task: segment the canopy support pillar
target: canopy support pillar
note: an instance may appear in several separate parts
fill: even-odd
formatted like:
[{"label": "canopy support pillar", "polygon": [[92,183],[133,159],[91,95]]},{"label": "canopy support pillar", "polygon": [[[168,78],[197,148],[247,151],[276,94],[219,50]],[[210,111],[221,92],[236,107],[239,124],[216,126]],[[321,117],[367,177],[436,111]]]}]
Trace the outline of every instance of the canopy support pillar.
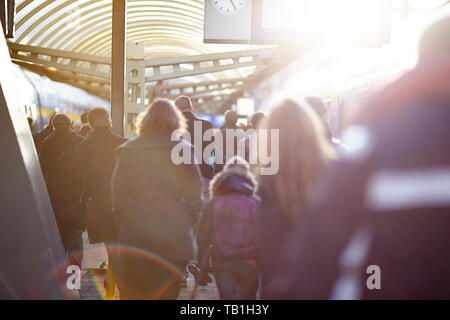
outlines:
[{"label": "canopy support pillar", "polygon": [[125,84],[126,72],[126,12],[127,0],[113,0],[112,29],[112,37],[111,82],[111,112],[113,128],[113,132],[118,135],[123,136],[124,130],[124,106],[126,102],[126,96],[127,96]]}]

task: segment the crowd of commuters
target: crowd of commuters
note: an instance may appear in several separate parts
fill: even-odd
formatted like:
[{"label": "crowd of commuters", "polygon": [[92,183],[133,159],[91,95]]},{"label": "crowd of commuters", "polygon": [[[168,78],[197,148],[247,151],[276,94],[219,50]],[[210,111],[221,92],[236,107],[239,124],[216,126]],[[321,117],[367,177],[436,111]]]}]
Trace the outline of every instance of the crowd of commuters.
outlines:
[{"label": "crowd of commuters", "polygon": [[[416,67],[374,97],[367,105],[364,113],[343,136],[343,144],[333,139],[328,123],[327,107],[319,97],[307,97],[300,101],[285,99],[265,114],[258,112],[250,117],[248,129],[278,130],[278,141],[268,139],[267,145],[278,143],[278,171],[271,175],[260,175],[257,169],[267,163],[249,164],[250,136],[236,139],[231,154],[225,150],[215,150],[202,161],[208,143],[202,142],[200,151],[182,133],[187,131],[193,140],[199,126],[201,136],[214,125],[196,116],[190,98],[182,95],[173,102],[163,99],[156,100],[137,118],[137,137],[128,141],[111,133],[111,122],[108,112],[101,108],[92,108],[79,135],[72,131],[70,118],[63,114],[56,114],[45,129],[34,138],[63,243],[71,262],[80,264],[81,232],[86,229],[91,243],[104,242],[108,253],[107,293],[112,298],[116,285],[122,299],[177,299],[188,264],[199,284],[207,285],[213,275],[222,299],[256,299],[259,289],[262,299],[379,299],[450,298],[450,214],[450,144],[450,90],[450,19],[446,18],[431,27],[423,34],[419,47],[419,61]],[[224,139],[229,136],[227,130],[239,130],[237,112],[230,110],[225,113],[225,124],[220,130]],[[189,153],[190,161],[175,165],[172,156],[174,147],[181,144]],[[368,270],[380,270],[381,284],[369,285]],[[243,158],[238,156],[239,144],[245,150]]]}]

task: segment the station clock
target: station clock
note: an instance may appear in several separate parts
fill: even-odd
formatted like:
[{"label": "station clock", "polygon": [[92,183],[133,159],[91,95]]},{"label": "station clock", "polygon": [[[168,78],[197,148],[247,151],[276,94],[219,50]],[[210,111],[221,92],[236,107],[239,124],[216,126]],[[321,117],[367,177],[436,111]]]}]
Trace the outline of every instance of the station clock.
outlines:
[{"label": "station clock", "polygon": [[210,0],[214,5],[218,12],[226,16],[231,16],[236,14],[244,7],[246,0]]}]

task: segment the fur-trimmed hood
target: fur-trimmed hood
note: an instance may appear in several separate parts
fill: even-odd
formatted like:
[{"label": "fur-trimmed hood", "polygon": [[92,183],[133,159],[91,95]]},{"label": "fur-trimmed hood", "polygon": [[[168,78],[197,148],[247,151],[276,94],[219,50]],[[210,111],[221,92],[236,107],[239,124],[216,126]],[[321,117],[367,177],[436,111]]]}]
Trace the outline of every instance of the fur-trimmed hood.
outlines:
[{"label": "fur-trimmed hood", "polygon": [[239,193],[247,195],[251,195],[255,193],[258,185],[255,177],[252,173],[237,168],[235,169],[229,169],[221,172],[214,177],[211,181],[209,189],[211,198],[232,193]]}]

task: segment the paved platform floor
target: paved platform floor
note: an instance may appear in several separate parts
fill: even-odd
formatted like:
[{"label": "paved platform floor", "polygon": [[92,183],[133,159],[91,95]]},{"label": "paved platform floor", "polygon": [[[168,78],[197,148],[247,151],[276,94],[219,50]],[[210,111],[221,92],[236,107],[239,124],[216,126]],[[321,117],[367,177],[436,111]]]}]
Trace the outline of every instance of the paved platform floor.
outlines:
[{"label": "paved platform floor", "polygon": [[[103,283],[105,278],[106,272],[107,253],[103,244],[90,245],[88,241],[87,235],[85,232],[83,236],[84,256],[82,266],[82,274],[80,295],[82,300],[100,300],[105,298],[105,289]],[[205,287],[199,287],[197,293],[197,299],[202,300],[210,300],[219,299],[218,292],[215,284],[213,283]],[[178,298],[180,300],[190,300],[191,294],[194,287],[194,278],[190,273],[189,275],[186,288],[182,288]],[[115,299],[119,299],[118,291],[116,290]]]}]

